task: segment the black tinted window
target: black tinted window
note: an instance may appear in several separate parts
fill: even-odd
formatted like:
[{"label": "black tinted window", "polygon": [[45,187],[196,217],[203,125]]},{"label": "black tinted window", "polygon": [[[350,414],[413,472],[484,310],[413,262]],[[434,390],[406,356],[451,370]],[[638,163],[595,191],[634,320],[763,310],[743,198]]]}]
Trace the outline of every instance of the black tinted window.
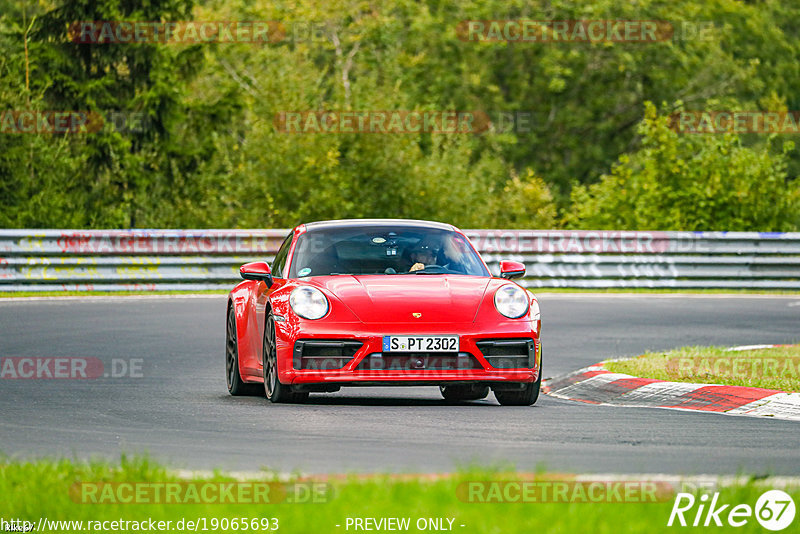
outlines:
[{"label": "black tinted window", "polygon": [[462,235],[452,231],[426,228],[376,226],[317,229],[299,236],[292,263],[290,277],[318,276],[344,274],[381,274],[390,275],[409,274],[413,265],[422,264],[425,269],[414,269],[420,274],[460,274],[478,276],[490,276],[476,252]]},{"label": "black tinted window", "polygon": [[293,236],[293,230],[284,240],[275,257],[273,263],[271,270],[274,277],[283,278],[283,272]]}]

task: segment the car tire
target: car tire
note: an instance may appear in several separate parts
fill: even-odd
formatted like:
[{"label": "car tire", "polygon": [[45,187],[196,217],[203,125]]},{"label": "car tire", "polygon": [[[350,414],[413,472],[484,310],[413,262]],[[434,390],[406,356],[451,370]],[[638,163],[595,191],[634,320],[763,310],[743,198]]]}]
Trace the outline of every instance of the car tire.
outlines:
[{"label": "car tire", "polygon": [[471,385],[447,385],[445,386],[439,386],[440,392],[445,400],[453,402],[480,400],[486,398],[489,393],[489,386]]},{"label": "car tire", "polygon": [[239,367],[238,346],[235,311],[232,306],[229,306],[226,322],[226,382],[229,393],[233,396],[254,396],[263,395],[263,387],[259,384],[252,384],[244,382],[240,374]]},{"label": "car tire", "polygon": [[273,315],[270,313],[266,321],[264,332],[264,337],[262,355],[262,360],[264,384],[264,391],[269,401],[273,403],[301,403],[306,401],[309,396],[309,392],[295,392],[291,390],[291,386],[281,383],[279,377],[277,363],[277,355],[275,335],[275,323]]},{"label": "car tire", "polygon": [[500,404],[506,406],[530,406],[536,403],[538,399],[542,380],[542,375],[541,358],[540,360],[539,375],[536,381],[524,384],[523,388],[518,390],[506,390],[494,391],[495,397]]}]

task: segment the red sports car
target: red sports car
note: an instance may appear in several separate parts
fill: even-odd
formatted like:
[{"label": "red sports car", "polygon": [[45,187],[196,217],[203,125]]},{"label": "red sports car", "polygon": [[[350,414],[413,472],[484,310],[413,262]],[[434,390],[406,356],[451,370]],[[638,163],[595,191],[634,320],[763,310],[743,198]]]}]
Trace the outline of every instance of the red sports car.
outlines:
[{"label": "red sports car", "polygon": [[244,280],[230,292],[227,309],[226,378],[231,395],[265,394],[271,402],[304,402],[311,392],[334,392],[345,386],[439,386],[443,398],[453,401],[485,399],[491,388],[502,405],[532,405],[537,400],[541,381],[540,310],[535,296],[510,280],[525,275],[525,266],[516,262],[500,261],[500,279],[492,276],[483,260],[462,232],[451,225],[424,221],[383,219],[377,220],[342,220],[302,224],[291,231],[280,247],[271,268],[264,262],[247,263],[239,269]]}]

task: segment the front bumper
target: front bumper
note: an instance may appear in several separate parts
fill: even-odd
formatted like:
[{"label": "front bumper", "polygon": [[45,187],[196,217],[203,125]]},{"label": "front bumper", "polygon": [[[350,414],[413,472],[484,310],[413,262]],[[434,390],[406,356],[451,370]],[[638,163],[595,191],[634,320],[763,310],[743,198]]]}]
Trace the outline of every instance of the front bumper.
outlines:
[{"label": "front bumper", "polygon": [[[538,379],[541,366],[541,349],[537,333],[528,321],[510,320],[492,324],[490,328],[477,328],[475,323],[462,324],[410,323],[402,324],[366,325],[362,323],[326,324],[322,322],[305,321],[301,328],[287,328],[285,332],[279,332],[278,349],[280,379],[283,383],[295,385],[365,386],[370,385],[429,385],[479,382],[494,385],[513,382],[520,383],[534,382]],[[459,335],[459,353],[383,353],[383,338],[387,335]],[[319,353],[311,352],[311,359],[303,359],[303,355],[310,345]],[[526,357],[518,353],[526,347]]]}]

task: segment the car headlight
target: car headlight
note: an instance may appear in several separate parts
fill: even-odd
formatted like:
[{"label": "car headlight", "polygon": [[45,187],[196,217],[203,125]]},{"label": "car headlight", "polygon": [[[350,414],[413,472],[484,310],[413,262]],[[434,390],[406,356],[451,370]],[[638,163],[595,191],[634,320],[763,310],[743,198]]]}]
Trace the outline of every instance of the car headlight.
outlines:
[{"label": "car headlight", "polygon": [[313,287],[303,286],[293,290],[290,296],[289,301],[292,309],[298,316],[312,320],[320,319],[326,315],[329,309],[328,301],[324,294],[319,290]]},{"label": "car headlight", "polygon": [[508,284],[501,287],[495,292],[494,301],[495,306],[498,312],[507,317],[514,319],[522,317],[528,311],[529,303],[527,292],[518,286],[512,284]]}]

